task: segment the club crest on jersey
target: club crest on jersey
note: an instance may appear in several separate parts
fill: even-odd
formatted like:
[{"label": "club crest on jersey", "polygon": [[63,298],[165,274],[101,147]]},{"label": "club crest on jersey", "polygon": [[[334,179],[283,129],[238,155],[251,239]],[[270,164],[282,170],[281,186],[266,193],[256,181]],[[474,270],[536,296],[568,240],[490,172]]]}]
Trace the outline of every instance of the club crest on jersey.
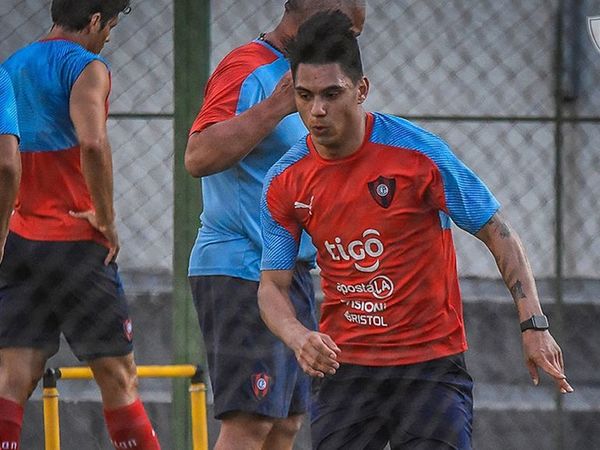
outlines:
[{"label": "club crest on jersey", "polygon": [[368,187],[371,194],[373,198],[380,206],[384,208],[388,208],[392,201],[395,192],[396,184],[395,179],[381,176],[375,180],[368,183]]},{"label": "club crest on jersey", "polygon": [[255,396],[259,400],[266,397],[269,391],[271,382],[271,378],[265,373],[256,373],[251,376],[252,386],[253,391]]},{"label": "club crest on jersey", "polygon": [[123,323],[123,331],[126,338],[129,342],[132,342],[133,336],[133,330],[132,323],[131,319],[126,319]]}]

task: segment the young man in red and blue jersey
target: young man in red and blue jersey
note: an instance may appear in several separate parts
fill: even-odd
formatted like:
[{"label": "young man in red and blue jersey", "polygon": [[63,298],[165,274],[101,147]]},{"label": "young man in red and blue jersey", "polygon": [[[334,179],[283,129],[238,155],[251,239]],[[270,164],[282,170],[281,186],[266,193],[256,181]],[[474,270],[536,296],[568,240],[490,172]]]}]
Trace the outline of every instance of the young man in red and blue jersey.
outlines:
[{"label": "young man in red and blue jersey", "polygon": [[[202,224],[190,257],[189,274],[193,297],[207,353],[209,371],[214,394],[215,417],[222,422],[216,450],[255,449],[291,450],[309,400],[309,379],[298,366],[292,353],[270,333],[260,318],[256,295],[259,281],[262,244],[260,233],[260,199],[264,178],[268,169],[307,131],[296,112],[288,62],[285,57],[285,43],[294,36],[300,24],[317,11],[340,8],[352,16],[355,33],[362,31],[365,14],[365,0],[286,0],[284,16],[275,29],[232,51],[219,64],[206,85],[203,105],[191,130],[185,157],[185,167],[193,177],[202,177],[203,212],[200,218]],[[302,243],[295,266],[292,299],[298,306],[299,315],[307,327],[316,328],[313,287],[309,269],[313,266],[315,250],[306,237]]]},{"label": "young man in red and blue jersey", "polygon": [[51,12],[54,25],[46,37],[17,51],[3,64],[14,85],[20,133],[21,181],[0,270],[0,440],[2,448],[18,448],[24,405],[42,375],[47,359],[58,351],[60,333],[64,334],[76,356],[90,365],[101,392],[107,426],[114,447],[157,450],[160,446],[138,395],[136,369],[133,354],[131,320],[115,261],[119,248],[113,205],[112,157],[106,127],[111,79],[107,62],[99,55],[117,22],[119,14],[129,12],[129,0],[52,0]]},{"label": "young man in red and blue jersey", "polygon": [[5,70],[0,65],[0,191],[3,195],[0,195],[0,264],[3,260],[4,247],[8,233],[8,227],[19,185],[21,168],[18,147],[19,134],[15,96],[11,80]]},{"label": "young man in red and blue jersey", "polygon": [[[499,211],[500,205],[483,182],[452,153],[445,141],[403,119],[381,113],[366,113],[362,107],[370,86],[363,73],[359,48],[348,18],[339,12],[317,14],[303,25],[288,49],[299,112],[310,133],[293,147],[267,174],[262,203],[263,256],[259,296],[260,311],[269,328],[291,348],[305,371],[318,379],[312,414],[313,449],[382,449],[389,443],[392,449],[432,450],[471,449],[472,409],[472,380],[465,367],[463,354],[467,349],[454,250],[450,225],[452,221],[484,242],[495,258],[499,269],[514,298],[520,317],[525,358],[535,385],[538,381],[538,366],[553,377],[561,393],[573,391],[565,377],[561,351],[548,331],[537,294],[534,279],[520,240]],[[302,230],[308,232],[316,247],[324,294],[319,333],[308,329],[298,321],[288,293]]]}]

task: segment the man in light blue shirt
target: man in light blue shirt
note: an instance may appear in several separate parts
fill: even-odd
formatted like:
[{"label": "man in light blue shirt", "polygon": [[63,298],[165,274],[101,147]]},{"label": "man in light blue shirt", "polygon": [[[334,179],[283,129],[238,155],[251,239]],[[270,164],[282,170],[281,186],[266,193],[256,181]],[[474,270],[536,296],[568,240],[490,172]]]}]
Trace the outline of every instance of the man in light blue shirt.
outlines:
[{"label": "man in light blue shirt", "polygon": [[[262,247],[260,228],[260,200],[263,182],[268,170],[289,148],[308,133],[296,112],[288,61],[285,57],[285,44],[297,31],[300,24],[320,10],[340,9],[352,17],[357,35],[362,29],[365,16],[365,0],[287,0],[282,20],[275,29],[234,50],[221,61],[207,83],[203,105],[190,133],[185,159],[186,168],[193,177],[202,177],[203,205],[202,224],[190,258],[189,275],[196,308],[207,351],[209,370],[215,396],[215,417],[223,421],[216,449],[291,449],[309,400],[310,381],[298,366],[294,354],[272,335],[261,320],[257,303],[257,295]],[[291,294],[298,314],[305,325],[315,330],[314,292],[309,271],[314,264],[315,250],[306,237],[301,243]]]}]

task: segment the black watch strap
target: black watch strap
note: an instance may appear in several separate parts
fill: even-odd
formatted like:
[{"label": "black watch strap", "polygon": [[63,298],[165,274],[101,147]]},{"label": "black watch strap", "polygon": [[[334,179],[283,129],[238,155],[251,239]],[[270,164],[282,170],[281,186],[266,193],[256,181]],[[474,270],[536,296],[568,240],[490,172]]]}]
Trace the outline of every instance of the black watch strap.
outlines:
[{"label": "black watch strap", "polygon": [[532,315],[530,318],[520,323],[520,328],[522,332],[529,329],[538,330],[547,330],[549,327],[548,318],[544,315]]}]

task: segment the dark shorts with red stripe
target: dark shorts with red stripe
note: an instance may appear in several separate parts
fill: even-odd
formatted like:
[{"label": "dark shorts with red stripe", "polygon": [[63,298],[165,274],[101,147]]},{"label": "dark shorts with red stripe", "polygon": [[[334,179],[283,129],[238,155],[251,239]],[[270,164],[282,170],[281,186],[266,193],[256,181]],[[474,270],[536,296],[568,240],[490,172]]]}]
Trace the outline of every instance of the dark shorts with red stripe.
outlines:
[{"label": "dark shorts with red stripe", "polygon": [[[190,280],[194,301],[207,353],[208,365],[214,396],[214,410],[216,419],[224,419],[228,413],[243,412],[275,418],[282,418],[306,412],[310,401],[311,381],[299,366],[294,355],[266,326],[260,317],[257,300],[258,282],[226,276],[192,276]],[[310,329],[316,329],[315,307],[313,282],[307,265],[298,264],[294,273],[290,295],[300,321]]]},{"label": "dark shorts with red stripe", "polygon": [[76,357],[82,361],[89,361],[102,357],[127,355],[132,352],[132,327],[126,300],[116,264],[103,265],[108,249],[91,241],[58,242],[34,241],[26,239],[14,233],[10,233],[5,248],[4,258],[0,266],[0,348],[31,348],[43,350],[50,357],[58,351],[62,332]]},{"label": "dark shorts with red stripe", "polygon": [[413,365],[388,367],[372,367],[342,364],[335,375],[319,380],[315,380],[311,416],[311,430],[313,449],[320,450],[382,450],[389,443],[391,450],[471,450],[473,407],[472,391],[473,381],[467,371],[463,354],[459,354]]}]

